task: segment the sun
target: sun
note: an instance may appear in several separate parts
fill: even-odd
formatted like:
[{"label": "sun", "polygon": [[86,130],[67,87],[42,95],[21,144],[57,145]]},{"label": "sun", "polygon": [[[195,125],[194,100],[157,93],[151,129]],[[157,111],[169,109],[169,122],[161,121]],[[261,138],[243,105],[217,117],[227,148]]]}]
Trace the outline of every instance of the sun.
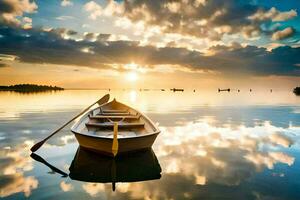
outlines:
[{"label": "sun", "polygon": [[131,82],[134,82],[138,80],[138,74],[136,72],[132,71],[133,72],[128,72],[126,75],[126,79]]}]

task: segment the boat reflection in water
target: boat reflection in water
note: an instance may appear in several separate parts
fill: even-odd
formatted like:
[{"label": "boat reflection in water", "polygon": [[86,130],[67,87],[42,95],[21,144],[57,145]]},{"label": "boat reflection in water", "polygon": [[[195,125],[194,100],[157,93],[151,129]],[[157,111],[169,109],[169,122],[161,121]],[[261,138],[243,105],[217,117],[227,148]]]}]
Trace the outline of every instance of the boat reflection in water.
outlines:
[{"label": "boat reflection in water", "polygon": [[69,169],[70,171],[69,177],[74,180],[84,181],[85,182],[108,183],[112,183],[112,188],[114,192],[115,188],[115,183],[120,182],[133,182],[144,181],[149,180],[160,179],[161,175],[161,168],[157,159],[152,149],[137,152],[113,158],[105,156],[100,156],[100,155],[86,150],[82,148],[78,148],[77,152],[71,165]]},{"label": "boat reflection in water", "polygon": [[[70,171],[69,176],[71,179],[85,182],[102,183],[112,183],[112,190],[115,191],[116,183],[119,182],[136,182],[159,179],[161,178],[161,168],[157,158],[152,149],[149,149],[120,156],[114,158],[100,155],[96,153],[89,151],[79,147],[69,169]],[[36,154],[32,154],[31,157],[37,161],[41,162],[47,166],[52,170],[60,174],[65,178],[66,174],[53,166]]]}]

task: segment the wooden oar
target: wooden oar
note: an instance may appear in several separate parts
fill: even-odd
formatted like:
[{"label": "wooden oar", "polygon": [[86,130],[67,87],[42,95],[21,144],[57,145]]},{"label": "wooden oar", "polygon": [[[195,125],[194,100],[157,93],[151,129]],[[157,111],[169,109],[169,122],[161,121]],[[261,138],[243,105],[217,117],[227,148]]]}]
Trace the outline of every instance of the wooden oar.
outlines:
[{"label": "wooden oar", "polygon": [[46,141],[54,135],[61,130],[71,122],[81,115],[87,111],[93,106],[98,103],[100,105],[101,105],[108,102],[110,97],[110,96],[111,95],[107,94],[105,95],[100,99],[96,102],[91,105],[85,109],[62,126],[60,128],[55,131],[50,135],[41,141],[32,146],[30,150],[33,152],[37,151]]}]

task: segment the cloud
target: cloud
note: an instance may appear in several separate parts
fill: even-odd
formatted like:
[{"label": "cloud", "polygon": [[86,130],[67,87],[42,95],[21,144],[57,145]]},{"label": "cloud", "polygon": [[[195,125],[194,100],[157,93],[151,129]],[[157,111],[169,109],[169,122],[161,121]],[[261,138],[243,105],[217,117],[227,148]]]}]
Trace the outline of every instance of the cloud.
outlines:
[{"label": "cloud", "polygon": [[107,3],[104,8],[100,5],[94,1],[90,1],[84,5],[84,10],[88,12],[89,14],[89,18],[93,20],[96,20],[98,17],[103,16],[107,16],[118,15],[124,12],[124,8],[122,3],[119,3],[113,0],[108,0]]},{"label": "cloud", "polygon": [[102,12],[102,7],[94,1],[91,1],[87,3],[84,6],[84,10],[90,13],[89,16],[90,19],[95,20],[97,19],[97,17],[101,16]]},{"label": "cloud", "polygon": [[23,28],[26,29],[31,29],[32,27],[32,19],[28,17],[24,17],[22,18],[23,24]]},{"label": "cloud", "polygon": [[73,188],[72,184],[68,183],[67,183],[64,181],[63,180],[60,184],[60,188],[63,190],[61,191],[68,192],[70,191],[73,190]]},{"label": "cloud", "polygon": [[270,152],[266,153],[256,152],[249,152],[246,156],[245,154],[245,158],[254,164],[259,169],[263,169],[261,168],[268,167],[269,169],[273,169],[275,164],[279,162],[284,163],[290,166],[294,163],[295,158],[284,153],[280,152]]},{"label": "cloud", "polygon": [[26,197],[28,197],[32,194],[31,193],[32,190],[37,188],[38,186],[38,180],[34,177],[33,176],[25,177],[24,176],[17,173],[18,174],[10,175],[5,177],[1,177],[1,179],[6,181],[6,184],[1,183],[0,196],[1,198],[6,197],[16,193],[23,192]]},{"label": "cloud", "polygon": [[275,144],[281,145],[285,147],[289,147],[293,144],[293,140],[286,136],[278,133],[273,133],[275,134],[271,134],[269,137],[270,141],[274,143]]},{"label": "cloud", "polygon": [[90,12],[90,18],[95,19],[100,16],[105,15],[113,15],[117,17],[117,21],[122,22],[122,27],[129,28],[126,24],[137,24],[141,23],[146,29],[150,29],[154,27],[158,27],[162,33],[174,34],[174,33],[186,36],[191,36],[199,38],[208,39],[212,41],[219,41],[226,35],[232,35],[239,34],[248,39],[256,38],[265,32],[260,26],[267,21],[285,21],[293,18],[297,16],[296,10],[286,11],[282,12],[274,8],[267,10],[256,5],[250,0],[242,1],[226,0],[228,1],[212,0],[209,1],[203,0],[165,1],[165,0],[150,1],[146,0],[135,0],[118,2],[109,0],[106,5],[101,6],[92,1],[86,4],[86,10]]},{"label": "cloud", "polygon": [[[191,185],[195,184],[206,185],[200,189],[206,189],[213,187],[217,184],[223,188],[227,185],[234,189],[234,186],[240,186],[247,182],[260,172],[267,168],[271,169],[278,164],[285,164],[289,166],[293,165],[295,158],[285,152],[286,149],[280,148],[276,145],[278,151],[274,152],[272,147],[269,146],[269,141],[264,139],[273,133],[268,125],[262,126],[232,128],[231,126],[225,127],[221,124],[220,126],[214,126],[207,120],[198,120],[191,121],[175,126],[167,127],[161,126],[160,129],[165,133],[161,136],[156,150],[159,161],[164,170],[162,178],[155,187],[151,187],[151,191],[159,190],[157,199],[163,198],[183,199],[176,195],[189,192],[192,200],[200,195],[188,189],[192,187],[183,188],[179,185]],[[130,184],[127,191],[130,191],[135,188]],[[147,188],[139,190],[146,192]],[[139,199],[145,194],[140,194]],[[289,132],[287,128],[285,131]],[[177,187],[174,183],[178,184]]]},{"label": "cloud", "polygon": [[278,11],[275,7],[270,8],[272,9],[265,11],[267,10],[260,9],[254,14],[248,17],[250,19],[256,21],[266,21],[270,20],[274,22],[283,21],[285,21],[293,18],[297,16],[297,14],[296,10],[293,10],[293,9],[289,11],[283,12]]},{"label": "cloud", "polygon": [[0,52],[0,61],[13,61],[18,60],[18,57],[17,57],[13,55],[5,54],[1,54]]},{"label": "cloud", "polygon": [[253,26],[255,30],[259,28],[253,25],[246,17],[258,9],[250,4],[244,5],[238,4],[233,1],[220,1],[216,0],[208,1],[181,1],[177,2],[155,1],[135,0],[133,1],[125,1],[124,5],[125,9],[124,16],[134,22],[143,21],[148,26],[158,25],[164,33],[176,33],[204,38],[208,38],[212,40],[220,40],[224,34],[232,34],[239,33],[244,27]]},{"label": "cloud", "polygon": [[104,41],[108,40],[111,35],[112,34],[99,34],[97,38],[99,41]]},{"label": "cloud", "polygon": [[286,29],[280,31],[280,30],[273,33],[272,36],[272,40],[280,40],[288,38],[294,35],[295,31],[292,27],[289,27],[285,28]]},{"label": "cloud", "polygon": [[[27,0],[1,0],[0,3],[0,24],[15,25],[19,25],[22,23],[21,22],[17,17],[23,16],[24,13],[32,13],[36,12],[37,8],[38,8],[37,4],[33,1]],[[26,21],[28,19],[28,18],[24,20]]]},{"label": "cloud", "polygon": [[11,66],[5,63],[0,63],[0,68],[10,67]]},{"label": "cloud", "polygon": [[56,35],[60,38],[69,38],[71,36],[77,35],[77,32],[69,29],[63,28],[50,28],[52,29],[46,30],[50,33]]},{"label": "cloud", "polygon": [[[280,47],[270,50],[253,46],[242,46],[238,45],[230,46],[217,46],[210,49],[214,54],[208,56],[199,51],[194,51],[183,48],[169,47],[163,47],[159,48],[151,45],[141,46],[139,42],[135,41],[124,41],[120,40],[112,41],[105,40],[112,36],[100,34],[93,41],[87,40],[76,40],[71,37],[78,36],[78,32],[63,28],[44,31],[33,29],[29,30],[15,29],[7,27],[1,27],[0,34],[4,37],[0,38],[1,44],[0,49],[0,53],[13,55],[19,58],[21,62],[36,63],[45,63],[67,65],[87,66],[97,68],[114,68],[116,64],[127,64],[133,61],[146,68],[152,68],[156,66],[161,66],[178,67],[182,69],[190,69],[188,71],[215,72],[231,76],[238,74],[261,76],[278,75],[300,76],[300,71],[296,64],[300,63],[299,57],[300,49],[287,46]],[[95,34],[86,34],[87,39],[94,38]],[[89,51],[83,51],[84,49]]]},{"label": "cloud", "polygon": [[93,197],[97,196],[97,194],[105,191],[105,188],[103,184],[101,183],[84,183],[82,186],[83,190],[91,196]]},{"label": "cloud", "polygon": [[3,149],[0,150],[0,154],[2,155],[1,159],[0,178],[1,179],[0,184],[0,197],[6,197],[18,193],[23,192],[26,197],[30,196],[32,190],[37,189],[39,181],[35,177],[31,176],[24,176],[25,172],[31,171],[33,168],[32,159],[28,156],[29,148],[33,145],[33,141],[26,141],[21,145],[15,146],[15,148],[9,150]]},{"label": "cloud", "polygon": [[93,33],[85,33],[84,35],[84,39],[90,41],[96,40],[97,36],[97,34]]},{"label": "cloud", "polygon": [[72,6],[73,4],[73,2],[69,0],[62,0],[61,2],[61,6],[65,7],[68,6]]},{"label": "cloud", "polygon": [[74,19],[74,17],[65,15],[57,17],[55,19],[63,21],[67,20]]}]

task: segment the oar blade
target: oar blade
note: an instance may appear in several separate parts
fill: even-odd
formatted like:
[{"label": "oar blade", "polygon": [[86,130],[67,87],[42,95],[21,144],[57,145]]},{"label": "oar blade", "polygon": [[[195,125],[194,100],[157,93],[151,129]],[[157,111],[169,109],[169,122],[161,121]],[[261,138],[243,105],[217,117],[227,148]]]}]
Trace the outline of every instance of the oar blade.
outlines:
[{"label": "oar blade", "polygon": [[30,152],[35,152],[36,151],[43,145],[45,141],[43,140],[39,142],[32,146],[30,150],[32,151]]},{"label": "oar blade", "polygon": [[110,98],[110,96],[111,95],[107,94],[105,95],[100,99],[97,101],[98,105],[101,105],[108,102]]}]

